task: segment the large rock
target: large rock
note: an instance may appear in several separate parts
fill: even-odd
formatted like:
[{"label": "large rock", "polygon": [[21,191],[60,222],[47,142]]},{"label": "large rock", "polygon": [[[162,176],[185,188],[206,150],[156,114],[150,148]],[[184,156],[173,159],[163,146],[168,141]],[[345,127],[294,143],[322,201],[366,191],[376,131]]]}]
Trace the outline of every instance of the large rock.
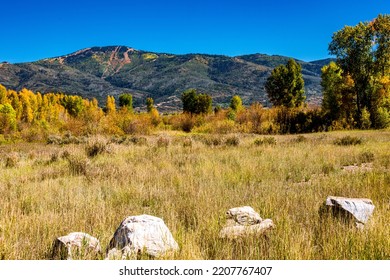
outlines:
[{"label": "large rock", "polygon": [[268,219],[263,220],[257,212],[252,208],[248,206],[239,207],[230,209],[226,212],[226,224],[220,232],[219,236],[222,238],[233,239],[252,235],[259,236],[263,235],[267,231],[273,228],[274,224],[272,220]]},{"label": "large rock", "polygon": [[86,258],[90,257],[94,258],[101,252],[101,248],[100,243],[98,239],[86,233],[80,232],[73,232],[65,236],[58,237],[53,243],[52,256],[53,259],[66,259],[70,260],[77,256],[80,257]]},{"label": "large rock", "polygon": [[114,235],[110,242],[109,247],[107,250],[107,259],[119,259],[134,258],[138,254],[143,252],[154,257],[158,257],[170,251],[178,250],[179,247],[163,220],[157,217],[146,215],[141,215],[137,216],[130,216],[123,220]]},{"label": "large rock", "polygon": [[373,211],[375,207],[370,199],[364,198],[348,198],[344,197],[328,196],[326,200],[325,206],[331,209],[334,214],[341,216],[347,219],[354,219],[358,223],[365,224],[372,215]]}]

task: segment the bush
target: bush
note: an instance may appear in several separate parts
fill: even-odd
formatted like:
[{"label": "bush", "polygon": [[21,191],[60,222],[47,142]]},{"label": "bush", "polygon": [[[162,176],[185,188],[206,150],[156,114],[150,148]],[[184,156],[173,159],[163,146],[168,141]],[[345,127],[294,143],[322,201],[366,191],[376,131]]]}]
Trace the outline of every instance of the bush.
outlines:
[{"label": "bush", "polygon": [[87,174],[87,170],[90,163],[88,159],[89,158],[87,158],[83,156],[73,155],[68,155],[67,158],[69,166],[70,173],[73,175],[85,175]]},{"label": "bush", "polygon": [[357,137],[349,136],[344,136],[346,137],[339,138],[334,141],[334,144],[337,145],[343,146],[354,145],[362,144],[363,140],[361,138]]},{"label": "bush", "polygon": [[362,152],[359,156],[359,160],[361,163],[365,163],[372,162],[374,161],[375,157],[374,153],[373,153],[369,151],[366,151]]},{"label": "bush", "polygon": [[261,138],[255,139],[254,144],[258,146],[263,145],[276,145],[277,142],[275,138],[273,137],[265,137]]},{"label": "bush", "polygon": [[58,161],[59,159],[59,153],[57,152],[53,153],[52,153],[50,158],[49,163],[53,163]]},{"label": "bush", "polygon": [[56,145],[62,144],[62,137],[58,135],[49,135],[47,140],[47,144],[58,144]]},{"label": "bush", "polygon": [[193,142],[191,138],[185,138],[183,142],[183,147],[187,147],[191,148],[193,144]]},{"label": "bush", "polygon": [[97,138],[91,139],[87,144],[85,148],[86,154],[90,157],[94,157],[98,155],[103,153],[108,152],[108,142],[103,138],[99,137]]},{"label": "bush", "polygon": [[8,168],[12,168],[17,166],[19,162],[20,159],[18,154],[14,153],[10,154],[6,157],[5,162],[5,167]]},{"label": "bush", "polygon": [[147,138],[141,136],[137,137],[138,136],[134,136],[130,138],[129,137],[129,141],[134,144],[139,145],[147,145]]},{"label": "bush", "polygon": [[166,148],[168,147],[170,143],[170,139],[169,139],[165,137],[159,137],[157,141],[157,147],[161,148],[164,147],[162,148]]},{"label": "bush", "polygon": [[224,142],[224,138],[220,136],[214,135],[207,135],[207,136],[203,138],[203,143],[207,145],[208,146],[219,146],[223,144]]},{"label": "bush", "polygon": [[238,146],[240,142],[240,138],[237,136],[230,136],[232,137],[228,137],[225,142],[227,144],[225,145],[232,146]]},{"label": "bush", "polygon": [[67,159],[71,156],[69,151],[67,150],[66,150],[62,152],[61,157],[63,159]]},{"label": "bush", "polygon": [[305,136],[301,135],[297,136],[297,137],[293,139],[293,142],[297,143],[306,142],[307,140],[307,138]]}]

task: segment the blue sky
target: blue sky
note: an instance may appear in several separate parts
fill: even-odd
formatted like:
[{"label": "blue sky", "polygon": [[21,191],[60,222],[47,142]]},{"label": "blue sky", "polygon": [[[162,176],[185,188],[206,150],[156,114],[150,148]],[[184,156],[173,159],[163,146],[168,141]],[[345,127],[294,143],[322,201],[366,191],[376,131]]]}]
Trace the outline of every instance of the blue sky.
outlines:
[{"label": "blue sky", "polygon": [[95,46],[123,45],[142,50],[179,54],[196,53],[222,54],[231,56],[256,53],[275,54],[293,57],[307,61],[329,57],[327,48],[333,33],[346,25],[355,25],[359,22],[371,20],[381,13],[390,14],[390,0],[333,0],[323,1],[307,0],[283,1],[271,0],[265,1],[261,0],[215,1],[210,0],[184,1],[171,0],[159,1],[148,0],[126,1],[81,1],[17,1],[4,1],[0,4],[0,61],[7,61],[13,63],[30,61],[68,54],[83,48]]}]

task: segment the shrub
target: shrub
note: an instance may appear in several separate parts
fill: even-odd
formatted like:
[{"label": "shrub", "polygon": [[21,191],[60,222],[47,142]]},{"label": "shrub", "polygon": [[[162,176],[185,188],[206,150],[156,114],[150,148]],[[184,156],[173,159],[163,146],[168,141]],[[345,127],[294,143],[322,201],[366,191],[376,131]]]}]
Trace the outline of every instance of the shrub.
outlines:
[{"label": "shrub", "polygon": [[255,139],[254,144],[258,146],[263,145],[276,145],[277,142],[275,138],[273,137],[265,137],[261,138]]},{"label": "shrub", "polygon": [[203,143],[207,145],[208,146],[219,146],[223,144],[224,142],[224,138],[220,136],[215,135],[208,135],[203,139]]},{"label": "shrub", "polygon": [[221,134],[225,134],[237,132],[236,127],[234,121],[225,119],[223,120],[218,120],[210,122],[207,123],[201,126],[194,129],[194,132],[202,133]]},{"label": "shrub", "polygon": [[67,150],[66,150],[62,152],[61,157],[63,159],[67,159],[71,156],[69,151]]},{"label": "shrub", "polygon": [[305,136],[301,135],[297,136],[297,137],[293,139],[293,142],[297,143],[306,142],[307,140],[307,138]]},{"label": "shrub", "polygon": [[59,159],[59,153],[57,152],[53,153],[52,153],[50,158],[49,163],[53,163],[58,161]]},{"label": "shrub", "polygon": [[362,163],[366,163],[374,161],[375,157],[374,153],[373,153],[369,151],[366,151],[362,152],[359,156],[359,161]]},{"label": "shrub", "polygon": [[362,144],[362,139],[358,137],[348,136],[344,136],[346,137],[339,138],[334,141],[334,144],[337,145],[343,146],[354,145]]},{"label": "shrub", "polygon": [[327,175],[336,170],[335,169],[335,168],[333,164],[329,163],[323,163],[322,167],[321,169],[323,174]]},{"label": "shrub", "polygon": [[240,138],[237,136],[230,136],[232,137],[228,137],[225,142],[227,144],[225,145],[232,146],[238,146],[240,142]]},{"label": "shrub", "polygon": [[12,153],[8,155],[5,160],[5,167],[8,168],[12,168],[17,166],[19,162],[20,159],[18,154],[14,153]]},{"label": "shrub", "polygon": [[87,174],[87,170],[90,163],[88,159],[88,158],[78,155],[69,155],[67,158],[69,166],[70,173],[73,175],[85,175]]},{"label": "shrub", "polygon": [[62,140],[61,136],[57,135],[49,135],[47,140],[47,144],[58,144],[56,145],[62,144]]},{"label": "shrub", "polygon": [[134,144],[139,145],[147,145],[147,139],[145,137],[139,136],[140,137],[136,136],[134,136],[130,138],[129,141]]},{"label": "shrub", "polygon": [[103,138],[98,137],[98,138],[91,139],[87,144],[85,148],[86,152],[86,154],[90,157],[94,157],[98,155],[103,153],[108,152],[108,145],[107,141]]},{"label": "shrub", "polygon": [[193,142],[191,138],[185,138],[183,142],[183,147],[189,147],[191,148],[193,144]]},{"label": "shrub", "polygon": [[170,143],[170,139],[169,139],[165,137],[159,137],[157,141],[157,147],[162,148],[162,147],[166,148],[168,147]]}]

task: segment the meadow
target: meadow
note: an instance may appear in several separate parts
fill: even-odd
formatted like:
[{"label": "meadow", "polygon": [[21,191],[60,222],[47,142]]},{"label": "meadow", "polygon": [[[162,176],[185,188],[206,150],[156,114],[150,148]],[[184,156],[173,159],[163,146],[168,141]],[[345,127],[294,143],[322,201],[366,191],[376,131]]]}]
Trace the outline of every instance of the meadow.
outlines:
[{"label": "meadow", "polygon": [[[0,259],[50,259],[52,242],[57,237],[76,231],[82,231],[97,237],[105,249],[119,224],[126,216],[145,214],[157,216],[164,220],[180,247],[180,251],[164,258],[189,260],[232,259],[291,259],[295,260],[306,259],[390,259],[390,130],[376,131],[348,131],[292,135],[263,136],[254,134],[229,134],[223,135],[167,131],[145,136],[110,137],[98,136],[82,139],[60,136],[48,144],[36,142],[17,142],[0,145]],[[264,218],[271,218],[277,226],[264,236],[244,238],[232,241],[220,239],[218,235],[225,222],[225,213],[229,208],[250,205]],[[329,215],[319,215],[319,209],[328,195],[371,198],[376,208],[373,215],[362,231]],[[104,259],[104,252],[99,258]]]}]

